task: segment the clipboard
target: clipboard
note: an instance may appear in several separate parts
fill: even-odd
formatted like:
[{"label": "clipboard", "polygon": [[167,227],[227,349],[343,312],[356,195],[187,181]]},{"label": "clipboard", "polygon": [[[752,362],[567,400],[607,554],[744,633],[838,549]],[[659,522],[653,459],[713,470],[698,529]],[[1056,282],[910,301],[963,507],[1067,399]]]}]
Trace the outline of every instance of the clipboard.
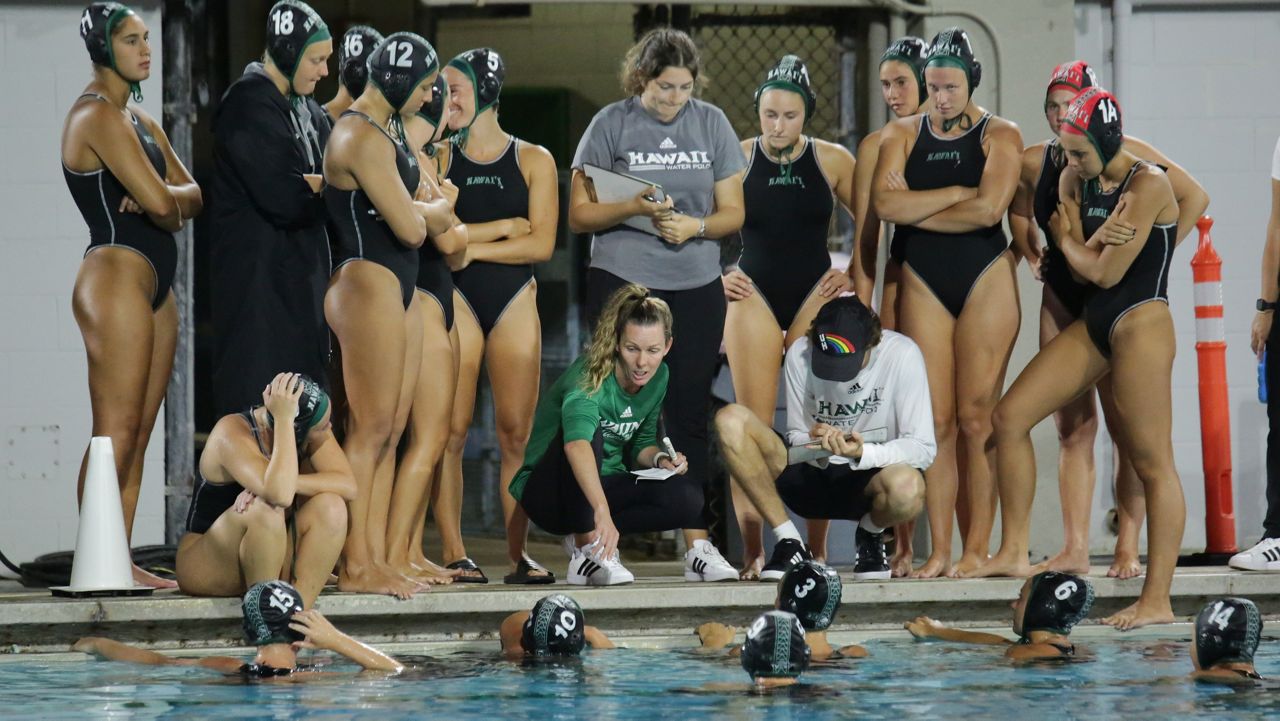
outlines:
[{"label": "clipboard", "polygon": [[[629,201],[641,192],[650,188],[656,188],[656,201],[661,202],[666,198],[661,186],[624,173],[618,172],[588,163],[583,163],[583,170],[592,185],[597,202],[612,203]],[[651,219],[646,216],[632,216],[623,221],[622,225],[653,235],[658,236]]]}]

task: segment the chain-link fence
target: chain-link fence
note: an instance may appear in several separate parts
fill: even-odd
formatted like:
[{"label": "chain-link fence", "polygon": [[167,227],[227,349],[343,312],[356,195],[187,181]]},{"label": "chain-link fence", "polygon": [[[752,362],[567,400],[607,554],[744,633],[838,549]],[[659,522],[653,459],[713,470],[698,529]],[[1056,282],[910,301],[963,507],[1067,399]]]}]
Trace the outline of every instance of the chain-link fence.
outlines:
[{"label": "chain-link fence", "polygon": [[700,49],[709,82],[702,94],[702,98],[722,108],[740,137],[749,138],[759,134],[760,128],[753,101],[754,93],[768,71],[784,54],[795,54],[806,63],[817,102],[814,116],[807,121],[806,133],[835,142],[843,141],[840,114],[842,45],[839,31],[852,23],[852,11],[844,9],[822,9],[787,7],[716,5],[696,10],[691,19],[692,31]]}]

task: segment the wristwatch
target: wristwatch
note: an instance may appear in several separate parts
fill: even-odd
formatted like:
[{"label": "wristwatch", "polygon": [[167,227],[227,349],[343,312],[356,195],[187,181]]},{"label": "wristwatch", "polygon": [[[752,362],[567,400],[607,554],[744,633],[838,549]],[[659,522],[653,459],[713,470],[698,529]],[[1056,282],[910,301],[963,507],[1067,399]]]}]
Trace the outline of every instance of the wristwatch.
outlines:
[{"label": "wristwatch", "polygon": [[706,222],[705,218],[700,220],[700,226],[696,237],[700,238],[705,237],[706,233]]},{"label": "wristwatch", "polygon": [[1271,311],[1275,310],[1277,306],[1277,302],[1269,302],[1259,297],[1256,302],[1256,310],[1260,312]]}]

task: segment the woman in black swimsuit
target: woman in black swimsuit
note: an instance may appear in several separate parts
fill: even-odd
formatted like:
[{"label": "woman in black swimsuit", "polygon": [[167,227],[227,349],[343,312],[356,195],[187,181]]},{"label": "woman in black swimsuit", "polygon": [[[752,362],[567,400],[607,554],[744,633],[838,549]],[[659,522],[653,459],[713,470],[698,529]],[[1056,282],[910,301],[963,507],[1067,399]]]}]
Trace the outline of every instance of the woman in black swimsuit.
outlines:
[{"label": "woman in black swimsuit", "polygon": [[406,150],[400,115],[416,112],[429,97],[439,68],[435,51],[424,39],[412,33],[393,33],[377,46],[369,62],[370,78],[366,90],[337,122],[325,153],[325,201],[335,228],[335,271],[325,298],[325,315],[341,346],[343,379],[349,407],[344,444],[359,490],[350,508],[351,524],[338,583],[342,590],[411,595],[419,585],[387,564],[386,540],[397,444],[406,425],[421,357],[423,327],[415,294],[419,249],[429,236],[436,237],[453,228],[451,202],[421,183],[417,155]]},{"label": "woman in black swimsuit", "polygon": [[263,392],[263,404],[222,418],[212,429],[201,456],[198,475],[187,520],[187,532],[179,542],[176,566],[179,588],[185,593],[200,596],[236,596],[257,582],[283,578],[297,585],[308,608],[312,606],[339,558],[347,528],[347,502],[355,498],[356,484],[349,465],[332,432],[330,397],[310,378],[281,372]]},{"label": "woman in black swimsuit", "polygon": [[500,457],[500,490],[513,568],[524,560],[524,541],[528,525],[506,487],[522,465],[538,398],[541,352],[541,328],[537,310],[533,265],[550,259],[554,248],[559,206],[555,160],[545,148],[516,138],[501,128],[498,109],[505,68],[497,51],[479,47],[454,57],[443,71],[450,88],[450,128],[457,133],[441,148],[440,160],[445,176],[459,189],[455,213],[469,228],[465,255],[454,260],[455,316],[459,340],[460,360],[449,435],[434,510],[447,568],[460,570],[459,582],[484,583],[487,577],[467,555],[461,531],[463,489],[462,456],[475,406],[476,387],[482,359],[491,384]]},{"label": "woman in black swimsuit", "polygon": [[[965,31],[950,27],[931,40],[924,76],[934,106],[927,114],[897,120],[884,127],[871,198],[878,217],[896,224],[890,254],[903,260],[898,329],[918,343],[926,361],[938,450],[937,459],[925,473],[932,549],[929,559],[911,576],[927,577],[968,572],[986,561],[996,506],[991,414],[1003,387],[1004,375],[1020,321],[1013,256],[1000,226],[1017,186],[1022,141],[1017,125],[992,115],[974,103],[972,95],[982,76]],[[952,521],[959,507],[968,511],[960,515],[964,554],[953,570],[951,553]],[[959,486],[966,488],[962,504],[956,503]]]},{"label": "woman in black swimsuit", "polygon": [[[743,245],[740,261],[722,277],[728,303],[724,339],[737,401],[771,425],[777,398],[778,375],[784,350],[807,330],[821,305],[854,287],[847,273],[832,267],[827,240],[838,205],[852,213],[854,158],[847,148],[802,134],[817,101],[803,60],[789,54],[770,70],[755,96],[762,134],[740,144],[749,161],[743,185],[746,214],[741,233]],[[744,541],[744,560],[740,578],[755,580],[764,564],[761,517],[736,484],[732,484],[734,508]],[[825,522],[809,523],[811,545],[825,539]],[[825,543],[814,554],[825,558]]]},{"label": "woman in black swimsuit", "polygon": [[[69,110],[61,140],[61,158],[67,186],[90,230],[90,240],[73,289],[73,311],[87,351],[93,435],[111,437],[127,534],[131,536],[147,445],[170,378],[177,336],[178,314],[171,287],[177,264],[177,246],[172,234],[203,209],[201,190],[173,151],[159,123],[128,99],[141,100],[140,82],[150,77],[149,29],[129,8],[113,2],[91,4],[80,18],[80,31],[94,65],[94,78]],[[162,588],[176,585],[133,567],[136,582]],[[76,493],[82,493],[86,465],[82,462]]]},{"label": "woman in black swimsuit", "polygon": [[1068,638],[1072,628],[1088,616],[1094,601],[1094,591],[1087,578],[1055,572],[1043,572],[1025,581],[1013,606],[1012,630],[1019,638],[1013,642],[1001,635],[951,628],[926,616],[917,617],[903,625],[918,641],[935,640],[1005,647],[1004,657],[1014,661],[1076,657],[1081,650]]},{"label": "woman in black swimsuit", "polygon": [[1185,503],[1174,463],[1171,436],[1171,377],[1176,339],[1167,299],[1167,282],[1180,209],[1165,171],[1124,149],[1119,105],[1112,95],[1094,86],[1075,96],[1064,119],[1060,139],[1068,163],[1059,183],[1059,204],[1049,223],[1054,242],[1062,251],[1074,274],[1090,283],[1081,319],[1074,321],[1043,348],[1021,372],[995,411],[1002,510],[1002,543],[998,554],[978,572],[987,575],[1026,575],[1030,511],[1035,489],[1035,463],[1030,428],[1111,373],[1119,443],[1126,447],[1143,487],[1149,514],[1149,565],[1138,602],[1102,621],[1123,630],[1173,620],[1169,593],[1185,520]]},{"label": "woman in black swimsuit", "polygon": [[[423,329],[421,361],[406,433],[406,442],[396,470],[396,479],[388,527],[388,560],[392,567],[411,577],[432,583],[449,583],[460,571],[447,570],[427,559],[423,550],[423,535],[428,504],[437,487],[437,473],[448,436],[458,366],[453,282],[446,258],[465,252],[468,230],[455,216],[453,229],[421,245],[416,291]],[[403,116],[408,147],[417,153],[423,181],[454,200],[458,189],[439,175],[437,142],[446,131],[448,115],[448,87],[442,74],[435,79],[431,100],[414,114]]]},{"label": "woman in black swimsuit", "polygon": [[[1008,214],[1013,243],[1019,254],[1027,258],[1033,272],[1044,282],[1039,333],[1041,348],[1082,314],[1089,285],[1075,279],[1061,250],[1054,243],[1043,244],[1041,236],[1050,241],[1049,220],[1057,205],[1059,179],[1068,162],[1057,137],[1069,103],[1080,90],[1099,85],[1092,69],[1081,60],[1057,66],[1047,88],[1044,109],[1054,139],[1027,147],[1023,154],[1020,184]],[[1089,569],[1089,520],[1094,488],[1094,445],[1098,424],[1094,392],[1090,390],[1054,413],[1059,439],[1058,477],[1064,527],[1064,548],[1036,569],[1085,574]],[[1141,575],[1138,538],[1146,515],[1141,484],[1128,459],[1128,450],[1117,445],[1115,488],[1118,529],[1113,562],[1107,575],[1124,579]],[[1137,157],[1164,167],[1180,209],[1176,243],[1187,237],[1210,200],[1200,184],[1186,171],[1149,144],[1133,136],[1125,136],[1123,146]],[[1098,383],[1098,396],[1109,425],[1115,414],[1108,377]]]},{"label": "woman in black swimsuit", "polygon": [[335,628],[321,612],[313,608],[304,609],[299,592],[285,581],[255,583],[245,594],[242,603],[243,623],[246,641],[257,649],[251,661],[225,656],[207,656],[199,658],[178,658],[134,647],[103,637],[83,637],[73,645],[72,650],[101,657],[106,660],[156,666],[195,666],[250,680],[285,680],[292,682],[323,678],[334,674],[320,672],[320,666],[297,663],[297,652],[301,649],[316,649],[330,652],[357,664],[365,671],[402,672],[403,665],[375,648],[362,643]]}]

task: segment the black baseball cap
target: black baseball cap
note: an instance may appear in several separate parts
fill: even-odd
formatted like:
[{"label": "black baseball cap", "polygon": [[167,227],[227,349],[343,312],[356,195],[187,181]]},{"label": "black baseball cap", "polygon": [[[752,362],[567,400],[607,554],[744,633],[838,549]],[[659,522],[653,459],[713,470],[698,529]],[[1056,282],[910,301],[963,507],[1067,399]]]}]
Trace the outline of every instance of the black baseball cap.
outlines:
[{"label": "black baseball cap", "polygon": [[814,321],[813,347],[811,351],[811,365],[813,374],[824,381],[846,382],[855,378],[862,368],[864,357],[871,346],[874,334],[874,314],[855,296],[845,296],[830,301],[819,310]]}]

